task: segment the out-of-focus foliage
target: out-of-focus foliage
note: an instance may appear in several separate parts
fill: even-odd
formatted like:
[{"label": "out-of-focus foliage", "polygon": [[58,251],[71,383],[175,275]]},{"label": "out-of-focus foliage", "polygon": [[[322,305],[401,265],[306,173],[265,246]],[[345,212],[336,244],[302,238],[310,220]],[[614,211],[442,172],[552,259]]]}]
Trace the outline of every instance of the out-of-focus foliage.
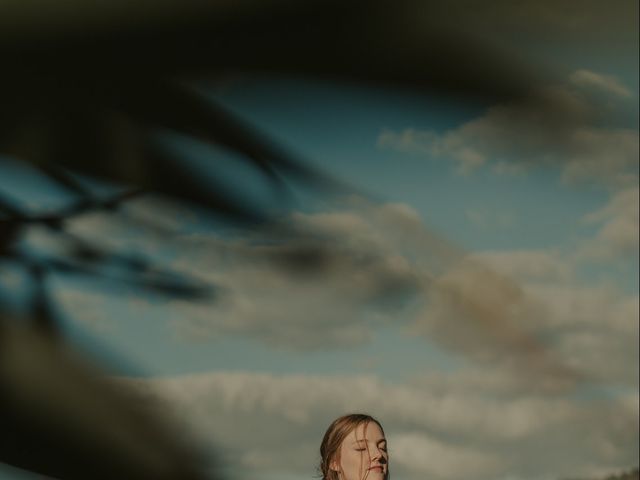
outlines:
[{"label": "out-of-focus foliage", "polygon": [[[72,274],[103,278],[129,286],[195,300],[212,296],[213,287],[162,269],[149,260],[95,245],[70,233],[65,226],[76,215],[103,210],[117,212],[127,200],[145,191],[192,203],[232,221],[254,226],[272,220],[263,205],[233,191],[234,185],[202,181],[201,172],[187,166],[181,153],[164,148],[157,140],[158,133],[172,132],[234,152],[268,181],[276,198],[282,198],[289,180],[328,191],[338,184],[299,160],[194,88],[230,75],[261,72],[365,82],[487,100],[524,98],[534,78],[541,73],[486,36],[494,22],[489,15],[474,24],[467,2],[381,1],[311,1],[273,0],[215,1],[183,0],[149,1],[51,2],[40,0],[7,0],[0,4],[0,155],[30,164],[74,199],[56,211],[31,211],[0,192],[0,264],[22,268],[29,276],[34,292],[26,318],[16,321],[8,303],[0,303],[0,455],[2,461],[40,473],[67,478],[202,478],[188,449],[158,419],[137,410],[137,403],[120,395],[67,346],[57,327],[45,281],[53,274]],[[44,227],[66,247],[60,255],[36,256],[20,247],[21,240],[33,226]],[[118,184],[120,192],[105,199],[77,178],[80,173]],[[206,158],[213,179],[222,159]]]}]

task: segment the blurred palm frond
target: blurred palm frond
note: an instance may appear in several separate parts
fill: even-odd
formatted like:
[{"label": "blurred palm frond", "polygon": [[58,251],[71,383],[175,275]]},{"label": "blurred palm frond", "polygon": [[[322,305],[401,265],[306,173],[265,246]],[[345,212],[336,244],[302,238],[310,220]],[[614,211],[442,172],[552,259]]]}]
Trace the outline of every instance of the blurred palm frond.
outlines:
[{"label": "blurred palm frond", "polygon": [[[119,211],[127,201],[143,192],[153,192],[197,205],[228,220],[253,225],[272,219],[264,204],[234,192],[240,187],[216,180],[216,171],[229,159],[206,157],[209,180],[186,162],[183,153],[165,148],[157,140],[158,134],[170,132],[232,152],[267,181],[275,198],[285,198],[289,180],[326,191],[341,187],[340,183],[300,160],[195,88],[234,74],[270,73],[384,85],[493,101],[523,98],[539,73],[488,39],[445,2],[360,0],[340,1],[245,0],[204,2],[197,0],[83,2],[78,0],[55,4],[41,0],[5,0],[0,6],[0,106],[0,154],[31,165],[74,200],[53,212],[29,212],[6,195],[0,196],[0,261],[24,266],[37,288],[29,311],[30,327],[19,327],[6,305],[0,304],[0,460],[39,473],[67,478],[200,478],[180,441],[159,430],[160,419],[130,411],[132,406],[75,355],[71,355],[57,331],[44,281],[51,273],[96,276],[173,296],[202,299],[215,293],[214,288],[155,266],[151,260],[97,246],[68,232],[68,220],[91,211]],[[22,236],[33,226],[43,227],[59,237],[66,249],[63,255],[36,257],[20,247]],[[120,192],[105,199],[77,179],[80,173],[116,184]],[[306,252],[299,253],[305,265],[309,259]]]}]

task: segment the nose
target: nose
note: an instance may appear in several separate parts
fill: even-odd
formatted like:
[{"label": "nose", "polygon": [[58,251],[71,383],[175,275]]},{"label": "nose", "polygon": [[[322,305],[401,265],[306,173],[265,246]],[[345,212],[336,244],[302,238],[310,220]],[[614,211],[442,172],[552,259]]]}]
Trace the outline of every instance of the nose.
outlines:
[{"label": "nose", "polygon": [[377,461],[381,464],[386,464],[387,461],[382,450],[378,448],[376,448],[374,455],[371,460],[375,460]]}]

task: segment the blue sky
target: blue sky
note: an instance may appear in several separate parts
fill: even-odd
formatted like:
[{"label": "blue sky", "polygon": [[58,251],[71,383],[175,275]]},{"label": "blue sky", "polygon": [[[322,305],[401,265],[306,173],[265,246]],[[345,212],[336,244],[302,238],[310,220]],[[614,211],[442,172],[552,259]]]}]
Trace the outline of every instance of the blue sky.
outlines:
[{"label": "blue sky", "polygon": [[[561,184],[557,169],[541,169],[526,176],[497,176],[487,172],[480,172],[472,177],[457,175],[449,162],[429,159],[418,153],[399,152],[377,146],[378,138],[383,130],[426,129],[443,132],[483,113],[490,106],[433,96],[323,84],[306,84],[302,87],[291,81],[269,79],[245,85],[219,95],[221,100],[265,131],[337,176],[388,201],[403,202],[413,206],[431,227],[448,235],[468,248],[499,248],[503,246],[533,248],[557,245],[559,239],[568,239],[576,227],[565,219],[576,219],[606,200],[607,192],[597,188],[567,188]],[[464,214],[472,204],[480,209],[509,211],[504,202],[507,197],[513,210],[525,217],[537,217],[536,225],[528,228],[526,221],[507,232],[490,229],[474,229]]]},{"label": "blue sky", "polygon": [[[215,258],[208,263],[206,245],[214,239],[231,249],[240,240],[228,231],[221,234],[196,213],[179,208],[162,210],[184,238],[177,244],[151,239],[101,216],[78,219],[74,227],[79,234],[146,253],[164,263],[221,282],[240,296],[247,289],[258,312],[269,311],[263,319],[243,319],[245,313],[214,304],[194,309],[164,299],[71,278],[54,278],[50,284],[64,313],[65,331],[78,345],[108,362],[113,373],[158,383],[189,381],[190,375],[201,375],[201,382],[214,375],[235,383],[248,376],[285,396],[288,382],[354,384],[362,389],[360,401],[338,403],[325,413],[303,413],[309,445],[302,455],[314,463],[312,445],[321,434],[321,423],[351,407],[371,409],[390,424],[389,436],[403,446],[397,471],[407,479],[428,473],[446,478],[447,463],[435,470],[418,460],[422,450],[444,457],[466,457],[489,477],[520,470],[523,478],[544,478],[545,473],[527,465],[526,455],[518,465],[500,465],[493,455],[462,432],[406,418],[401,400],[392,412],[366,397],[371,388],[398,389],[411,399],[427,385],[429,395],[441,395],[439,402],[464,394],[464,386],[480,383],[479,408],[517,408],[518,403],[542,401],[494,363],[522,361],[517,350],[476,329],[438,297],[428,300],[410,293],[408,303],[379,310],[358,299],[357,288],[343,296],[325,289],[341,275],[359,277],[357,264],[348,263],[337,277],[321,278],[295,293],[302,305],[287,297],[297,281],[237,259],[223,261],[219,277]],[[607,206],[621,192],[633,191],[632,185],[610,186],[603,182],[568,183],[562,179],[564,165],[536,166],[515,174],[499,173],[488,164],[462,174],[450,158],[430,158],[420,146],[380,145],[383,132],[431,131],[440,136],[486,114],[482,108],[465,108],[439,100],[423,115],[428,99],[420,98],[411,103],[409,94],[384,96],[378,91],[270,79],[237,84],[217,95],[225,104],[299,154],[364,191],[374,193],[376,200],[322,202],[317,197],[303,198],[294,210],[301,213],[301,223],[334,236],[328,245],[368,245],[379,263],[364,275],[388,275],[385,265],[392,259],[405,258],[400,274],[435,277],[468,291],[465,283],[455,283],[473,274],[456,268],[457,259],[470,257],[509,276],[510,286],[525,289],[528,299],[554,304],[540,329],[528,328],[556,355],[575,355],[582,362],[589,351],[568,341],[567,353],[554,352],[558,328],[580,331],[595,320],[571,311],[570,304],[593,297],[593,310],[619,316],[623,333],[638,327],[625,311],[637,304],[637,270],[622,251],[591,261],[574,256],[597,239],[606,222],[619,222],[617,209],[603,214],[602,220],[584,220]],[[634,395],[633,369],[634,341],[612,360],[613,372],[593,367],[597,379],[575,385],[563,394],[547,391],[550,410],[555,402],[587,402],[596,415],[606,418],[608,405],[590,406],[605,395],[614,404]],[[309,478],[314,469],[294,464],[290,473],[248,456],[231,459],[250,471],[255,463],[280,478]],[[46,195],[42,183],[35,180],[30,189],[5,193],[26,197],[37,207],[59,198],[54,191]],[[429,257],[429,235],[437,234],[454,251],[437,266]],[[302,330],[288,331],[307,314],[304,303],[326,309]],[[630,466],[629,450],[621,448],[618,463],[592,466],[589,473]],[[491,286],[483,295],[509,295],[492,274],[479,280]],[[523,445],[535,441],[535,433],[514,426],[503,435],[517,435]],[[412,222],[409,237],[393,236],[398,220]],[[450,332],[446,322],[462,322],[471,332],[471,340],[455,328]],[[264,275],[272,289],[250,282],[243,276]],[[606,355],[616,334],[601,347],[591,345],[595,355]],[[435,324],[418,320],[431,303],[439,306],[427,315]],[[159,207],[143,202],[139,209],[155,216]],[[341,320],[352,336],[340,342]],[[224,323],[224,314],[241,323],[239,329]],[[464,478],[464,471],[453,469],[450,478]],[[579,454],[571,468],[581,468]],[[324,329],[323,320],[331,324],[329,335]],[[570,315],[566,327],[561,327],[564,315]],[[262,327],[261,322],[276,322],[276,326]],[[279,314],[286,326],[277,328]],[[561,380],[550,377],[540,385]],[[306,335],[319,337],[317,342],[306,339]],[[255,457],[262,458],[257,443]],[[483,342],[494,354],[483,351]],[[506,393],[514,399],[505,403]]]},{"label": "blue sky", "polygon": [[[327,423],[349,410],[365,410],[381,419],[389,438],[394,478],[549,480],[571,476],[593,477],[637,465],[638,376],[638,73],[634,50],[581,50],[579,42],[551,49],[544,42],[530,42],[521,51],[558,66],[539,88],[537,99],[565,102],[573,123],[559,142],[531,105],[495,105],[423,94],[272,77],[239,78],[212,88],[211,96],[301,157],[354,186],[362,195],[334,200],[303,194],[284,215],[295,226],[318,236],[323,246],[336,251],[331,268],[315,277],[298,277],[269,264],[270,253],[287,250],[291,241],[281,237],[272,250],[256,245],[246,233],[221,229],[198,212],[149,198],[133,202],[130,208],[152,218],[162,218],[178,232],[175,243],[147,235],[138,227],[104,215],[89,215],[72,221],[71,230],[104,245],[137,251],[171,267],[221,286],[221,301],[208,305],[195,305],[79,279],[57,277],[49,280],[68,336],[79,346],[101,359],[125,384],[169,398],[183,422],[208,445],[225,444],[232,471],[247,478],[311,479],[315,472],[316,451]],[[3,193],[39,209],[63,200],[60,194],[11,163],[3,165]],[[233,188],[256,187],[240,167],[224,170]],[[0,279],[19,298],[23,288],[18,271],[6,269]],[[204,148],[171,138],[199,162]],[[32,242],[52,248],[47,234],[34,232]],[[608,113],[595,121],[589,112]]]}]

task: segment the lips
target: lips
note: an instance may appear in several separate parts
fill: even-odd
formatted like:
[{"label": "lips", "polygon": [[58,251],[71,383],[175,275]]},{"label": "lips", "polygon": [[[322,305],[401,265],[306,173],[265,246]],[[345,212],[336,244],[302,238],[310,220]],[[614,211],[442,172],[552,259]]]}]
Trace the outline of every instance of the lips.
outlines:
[{"label": "lips", "polygon": [[384,471],[383,466],[379,465],[375,465],[377,466],[373,466],[368,469],[370,471],[376,471],[382,473]]}]

